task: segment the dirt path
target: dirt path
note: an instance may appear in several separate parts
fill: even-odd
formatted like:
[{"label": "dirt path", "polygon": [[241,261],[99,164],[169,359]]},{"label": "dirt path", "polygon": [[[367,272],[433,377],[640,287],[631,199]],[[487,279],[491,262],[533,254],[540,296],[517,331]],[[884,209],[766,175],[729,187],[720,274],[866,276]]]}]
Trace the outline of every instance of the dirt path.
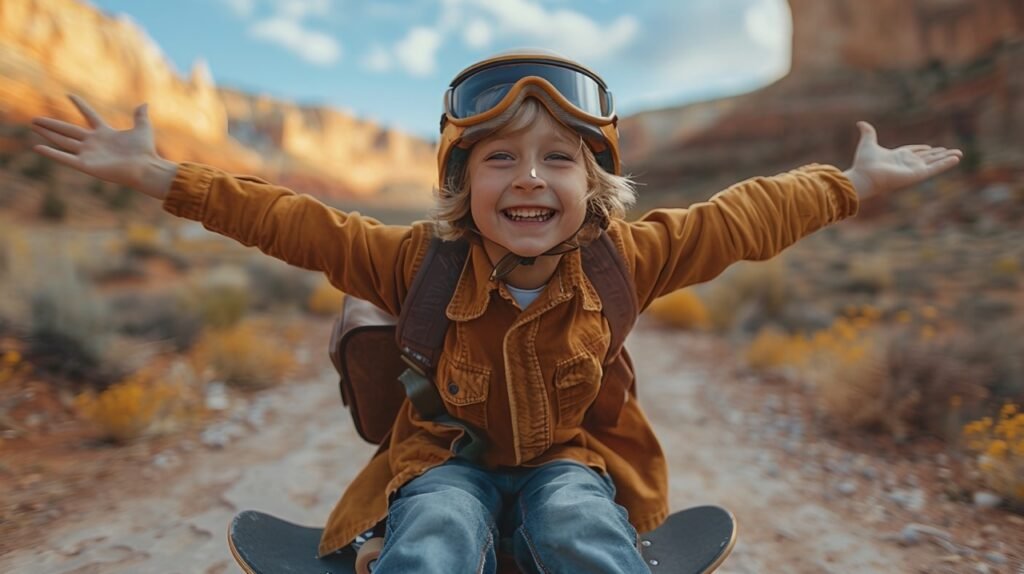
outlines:
[{"label": "dirt path", "polygon": [[[807,458],[807,453],[827,450],[784,413],[772,420],[760,418],[739,400],[746,391],[740,382],[722,380],[714,364],[724,360],[710,339],[640,327],[629,343],[640,370],[641,396],[671,461],[671,504],[677,509],[701,503],[716,503],[732,509],[740,522],[739,542],[720,572],[728,574],[771,572],[1017,572],[1012,553],[1003,553],[1004,564],[960,561],[947,570],[936,546],[924,543],[903,547],[885,537],[905,527],[893,514],[857,500],[873,483],[888,484],[887,472],[850,476],[859,468],[827,471]],[[239,573],[228,551],[224,533],[232,516],[241,509],[257,508],[300,523],[320,524],[342,490],[374,450],[357,437],[337,397],[333,373],[326,371],[314,380],[269,391],[232,420],[208,430],[205,443],[187,442],[166,450],[128,478],[144,485],[144,494],[118,499],[118,493],[102,489],[86,511],[60,517],[45,537],[29,548],[20,548],[0,558],[0,572],[71,574],[114,573]],[[219,441],[226,443],[222,449],[208,446]]]}]

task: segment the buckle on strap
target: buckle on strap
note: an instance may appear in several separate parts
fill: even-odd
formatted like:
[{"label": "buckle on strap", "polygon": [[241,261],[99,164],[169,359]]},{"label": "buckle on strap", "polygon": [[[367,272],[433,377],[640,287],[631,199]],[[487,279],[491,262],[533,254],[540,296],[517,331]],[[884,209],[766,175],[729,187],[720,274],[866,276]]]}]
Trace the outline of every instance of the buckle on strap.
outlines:
[{"label": "buckle on strap", "polygon": [[404,387],[407,396],[421,417],[427,420],[434,420],[448,413],[436,388],[431,381],[414,367],[404,371],[398,378]]},{"label": "buckle on strap", "polygon": [[457,457],[474,462],[479,461],[486,449],[487,441],[479,431],[470,425],[451,416],[448,412],[434,384],[417,370],[411,368],[406,370],[397,378],[402,384],[412,405],[423,419],[463,430],[463,435],[452,446],[453,451]]}]

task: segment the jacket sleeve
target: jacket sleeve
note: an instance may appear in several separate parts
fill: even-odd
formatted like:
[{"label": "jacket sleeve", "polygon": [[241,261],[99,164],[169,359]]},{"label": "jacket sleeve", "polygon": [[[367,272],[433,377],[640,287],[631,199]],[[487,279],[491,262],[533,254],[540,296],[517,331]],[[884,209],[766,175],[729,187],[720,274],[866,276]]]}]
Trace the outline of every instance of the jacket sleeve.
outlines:
[{"label": "jacket sleeve", "polygon": [[768,260],[801,238],[825,226],[856,214],[859,206],[858,198],[851,182],[836,167],[813,164],[775,176],[752,178],[725,189],[708,200],[683,209],[658,209],[650,212],[637,221],[629,223],[620,222],[622,248],[633,268],[640,308],[645,309],[655,298],[680,288],[712,279],[737,260]]},{"label": "jacket sleeve", "polygon": [[374,303],[396,315],[407,289],[416,247],[425,232],[423,226],[388,226],[354,212],[346,213],[325,205],[309,195],[300,194],[251,176],[235,176],[212,167],[186,162],[180,164],[162,208],[169,213],[201,222],[205,228],[236,240],[245,246],[255,246],[263,252],[295,266],[325,273],[329,281],[342,291]]}]

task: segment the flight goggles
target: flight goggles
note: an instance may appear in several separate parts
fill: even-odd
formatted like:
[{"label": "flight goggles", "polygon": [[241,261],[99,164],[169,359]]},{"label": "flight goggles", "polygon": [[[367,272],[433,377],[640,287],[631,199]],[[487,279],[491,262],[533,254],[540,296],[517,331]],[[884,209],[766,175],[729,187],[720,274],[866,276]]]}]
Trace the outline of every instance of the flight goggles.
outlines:
[{"label": "flight goggles", "polygon": [[468,126],[487,121],[501,114],[524,90],[542,89],[566,112],[591,125],[603,126],[616,122],[612,94],[600,78],[583,68],[566,63],[547,60],[517,60],[511,61],[497,61],[483,67],[467,70],[453,80],[444,97],[445,120],[459,126]]}]

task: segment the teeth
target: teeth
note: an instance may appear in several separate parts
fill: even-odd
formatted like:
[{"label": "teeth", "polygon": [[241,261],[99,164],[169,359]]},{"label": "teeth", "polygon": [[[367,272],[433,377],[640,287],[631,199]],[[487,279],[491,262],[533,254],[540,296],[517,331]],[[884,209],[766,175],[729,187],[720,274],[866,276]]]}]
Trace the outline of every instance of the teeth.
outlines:
[{"label": "teeth", "polygon": [[511,208],[503,211],[510,218],[514,220],[530,220],[543,221],[553,216],[554,212],[553,210],[538,208]]}]

